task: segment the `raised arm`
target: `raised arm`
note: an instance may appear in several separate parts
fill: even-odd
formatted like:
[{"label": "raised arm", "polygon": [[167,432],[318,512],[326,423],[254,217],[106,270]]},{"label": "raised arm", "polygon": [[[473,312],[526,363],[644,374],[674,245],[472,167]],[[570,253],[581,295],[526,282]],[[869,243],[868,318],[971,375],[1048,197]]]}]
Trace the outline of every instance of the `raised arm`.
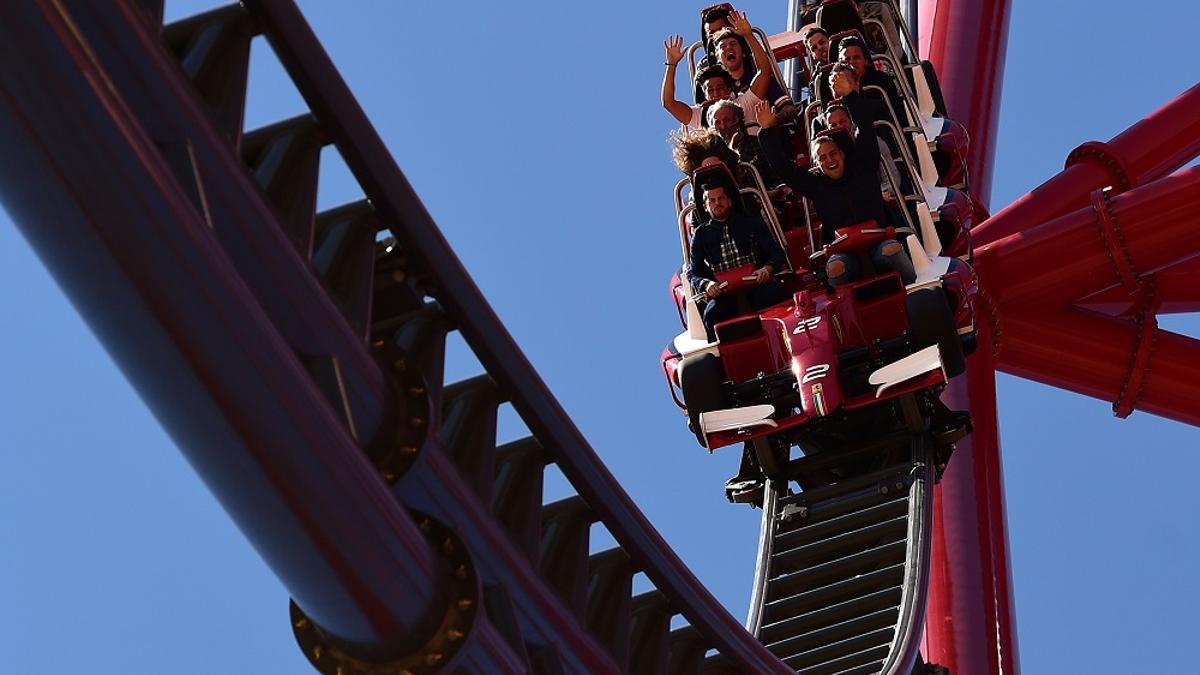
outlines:
[{"label": "raised arm", "polygon": [[670,37],[664,42],[665,60],[665,72],[662,84],[661,95],[661,101],[664,108],[682,124],[688,124],[692,117],[692,107],[676,99],[675,84],[677,65],[683,57],[683,36],[676,35]]},{"label": "raised arm", "polygon": [[778,126],[778,117],[772,110],[770,104],[760,100],[754,107],[761,126],[758,138],[762,155],[772,170],[789,188],[811,199],[818,188],[818,180],[809,173],[799,168],[787,155],[783,148],[782,133]]},{"label": "raised arm", "polygon": [[857,130],[855,141],[855,154],[862,166],[876,167],[880,161],[880,157],[877,132],[874,125],[875,117],[871,113],[866,97],[862,93],[852,90],[843,97],[843,101]]},{"label": "raised arm", "polygon": [[744,12],[732,11],[729,16],[731,27],[737,35],[741,36],[750,47],[756,72],[751,81],[749,88],[759,99],[768,100],[768,89],[773,77],[774,65],[770,57],[760,42],[753,33],[753,29]]}]

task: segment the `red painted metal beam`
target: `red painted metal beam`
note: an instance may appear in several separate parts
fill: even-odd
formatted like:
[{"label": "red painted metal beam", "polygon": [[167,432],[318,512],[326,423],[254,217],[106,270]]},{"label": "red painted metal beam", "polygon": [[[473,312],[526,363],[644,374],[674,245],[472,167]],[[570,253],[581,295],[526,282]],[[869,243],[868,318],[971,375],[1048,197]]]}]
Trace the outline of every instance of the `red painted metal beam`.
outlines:
[{"label": "red painted metal beam", "polygon": [[[440,570],[429,543],[378,476],[241,276],[206,219],[197,211],[156,144],[122,98],[77,23],[60,2],[41,1],[0,4],[0,155],[0,197],[26,237],[190,462],[304,611],[339,639],[369,646],[402,645],[438,606],[435,589]],[[90,6],[125,25],[124,45],[146,31],[141,19],[124,3],[96,3]],[[216,195],[244,178],[243,170],[207,187]],[[279,280],[281,294],[290,281],[308,279],[301,261],[292,256],[297,273]],[[342,322],[334,307],[323,321]]]},{"label": "red painted metal beam", "polygon": [[1010,12],[1008,0],[921,0],[919,4],[922,56],[935,65],[947,106],[948,116],[968,128],[971,141],[968,158],[970,189],[981,204],[989,204],[992,178],[992,166],[995,153],[995,134],[999,113]]},{"label": "red painted metal beam", "polygon": [[279,59],[318,118],[337,129],[339,151],[365,191],[403,245],[429,262],[426,269],[439,301],[458,322],[458,327],[483,365],[502,388],[531,431],[554,457],[565,476],[599,515],[616,541],[632,555],[646,576],[678,606],[680,612],[725,656],[749,673],[792,672],[742,627],[712,596],[653,527],[601,461],[522,352],[464,268],[390,154],[300,12],[290,0],[247,0],[246,5],[261,24]]},{"label": "red painted metal beam", "polygon": [[1200,84],[1197,84],[1105,144],[1095,143],[1084,144],[1069,157],[1066,169],[1003,209],[973,231],[973,238],[978,246],[1038,225],[1086,205],[1092,191],[1111,185],[1122,191],[1147,183],[1168,174],[1200,154]]},{"label": "red painted metal beam", "polygon": [[1098,191],[1093,196],[1093,204],[1032,229],[994,242],[977,249],[977,267],[982,282],[1000,307],[1005,318],[1027,312],[1030,307],[1059,307],[1117,284],[1126,293],[1137,294],[1139,277],[1195,256],[1200,249],[1200,168],[1195,166],[1110,199]]},{"label": "red painted metal beam", "polygon": [[1004,333],[998,364],[1002,371],[1115,403],[1114,412],[1127,414],[1134,408],[1186,423],[1200,425],[1200,413],[1194,403],[1200,400],[1200,341],[1157,328],[1151,313],[1138,321],[1099,316],[1075,308],[1004,318]]},{"label": "red painted metal beam", "polygon": [[[1156,306],[1156,314],[1162,314],[1200,312],[1200,258],[1192,258],[1187,261],[1170,267],[1152,275],[1155,292]],[[1077,302],[1078,307],[1113,316],[1126,315],[1138,308],[1141,298],[1139,292],[1130,293],[1124,288],[1118,285],[1091,295]]]},{"label": "red painted metal beam", "polygon": [[[959,443],[957,452],[935,494],[934,511],[935,532],[924,649],[926,659],[948,667],[951,672],[990,675],[1019,673],[1019,668],[1006,533],[1003,485],[996,414],[994,365],[991,360],[991,308],[986,301],[979,302],[979,349],[968,361],[968,372],[953,382],[943,397],[951,407],[972,411],[975,432]],[[968,166],[973,195],[986,206],[989,199],[996,130],[1010,12],[1007,0],[923,0],[919,3],[922,52],[937,69],[949,115],[964,124],[972,138]]]}]

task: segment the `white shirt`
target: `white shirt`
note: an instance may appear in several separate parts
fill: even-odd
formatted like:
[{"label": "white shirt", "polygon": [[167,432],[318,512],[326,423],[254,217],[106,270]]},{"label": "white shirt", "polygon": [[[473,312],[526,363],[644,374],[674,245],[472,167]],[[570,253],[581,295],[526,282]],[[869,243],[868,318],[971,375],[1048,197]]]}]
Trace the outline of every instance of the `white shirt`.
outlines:
[{"label": "white shirt", "polygon": [[[758,118],[754,108],[757,103],[761,101],[752,91],[748,90],[732,99],[735,104],[742,108],[744,115],[744,119],[749,135],[757,136],[759,128]],[[701,116],[702,105],[691,106],[692,114],[686,126],[690,128],[698,128],[703,126]]]}]

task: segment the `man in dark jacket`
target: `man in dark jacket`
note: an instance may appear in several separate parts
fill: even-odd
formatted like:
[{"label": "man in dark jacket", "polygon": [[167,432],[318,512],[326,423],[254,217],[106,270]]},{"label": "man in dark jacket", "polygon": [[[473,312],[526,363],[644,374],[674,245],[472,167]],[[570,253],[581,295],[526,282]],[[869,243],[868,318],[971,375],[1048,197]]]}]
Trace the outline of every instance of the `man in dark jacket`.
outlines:
[{"label": "man in dark jacket", "polygon": [[738,315],[737,300],[717,278],[717,273],[752,264],[757,285],[748,290],[747,299],[752,309],[762,309],[786,300],[787,294],[778,284],[770,283],[773,275],[785,267],[786,257],[781,246],[761,219],[734,208],[728,186],[714,181],[701,186],[703,206],[708,216],[694,231],[691,244],[691,259],[686,273],[693,292],[702,294],[707,300],[703,309],[703,318],[709,341],[715,341],[714,325]]},{"label": "man in dark jacket", "polygon": [[[875,68],[870,50],[862,40],[855,36],[847,36],[838,41],[838,60],[850,64],[854,69],[859,81],[860,87],[876,86],[882,89],[898,118],[897,121],[902,128],[906,123],[906,112],[895,82],[891,76]],[[886,118],[877,115],[877,119],[890,119],[890,115]]]},{"label": "man in dark jacket", "polygon": [[[761,130],[759,140],[764,156],[774,171],[791,189],[809,199],[820,218],[822,243],[829,244],[835,239],[837,229],[872,220],[882,227],[890,224],[891,218],[880,189],[878,175],[880,157],[877,137],[862,100],[862,94],[853,90],[850,75],[842,71],[834,71],[832,85],[835,95],[840,96],[858,130],[857,141],[840,132],[815,137],[810,146],[810,160],[816,166],[808,171],[801,170],[785,153],[776,119],[769,110],[760,111]],[[897,240],[889,239],[875,246],[870,254],[877,271],[897,271],[906,284],[916,279],[912,263]],[[831,285],[839,285],[862,276],[856,255],[837,254],[827,262],[826,271]]]}]

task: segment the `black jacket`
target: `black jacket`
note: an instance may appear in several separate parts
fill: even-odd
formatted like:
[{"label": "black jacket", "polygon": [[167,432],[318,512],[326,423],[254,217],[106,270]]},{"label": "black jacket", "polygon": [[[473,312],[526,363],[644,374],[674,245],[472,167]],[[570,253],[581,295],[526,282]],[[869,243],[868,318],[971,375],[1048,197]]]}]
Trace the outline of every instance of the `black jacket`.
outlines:
[{"label": "black jacket", "polygon": [[827,244],[833,241],[836,229],[873,219],[881,226],[886,226],[891,220],[880,190],[878,169],[880,157],[876,133],[861,94],[852,92],[843,99],[858,130],[857,140],[848,146],[839,143],[845,153],[845,168],[841,179],[834,180],[826,176],[815,166],[807,171],[801,170],[786,154],[783,147],[780,128],[772,127],[761,130],[758,138],[764,156],[776,174],[792,189],[810,200],[822,222],[821,235],[822,242]]}]

